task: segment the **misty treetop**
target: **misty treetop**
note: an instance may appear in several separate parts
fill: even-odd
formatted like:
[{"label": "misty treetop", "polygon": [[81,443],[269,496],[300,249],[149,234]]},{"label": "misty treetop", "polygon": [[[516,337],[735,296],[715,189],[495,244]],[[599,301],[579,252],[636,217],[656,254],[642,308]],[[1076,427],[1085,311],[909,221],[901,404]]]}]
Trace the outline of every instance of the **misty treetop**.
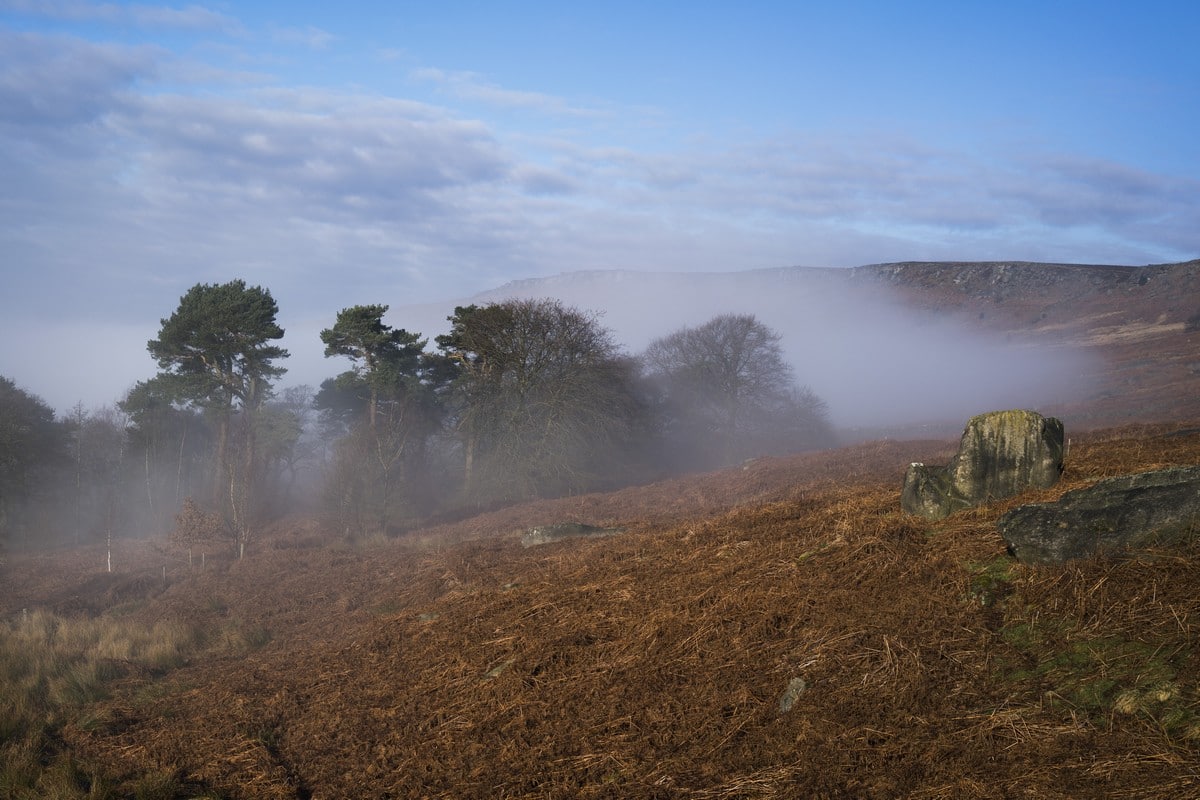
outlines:
[{"label": "misty treetop", "polygon": [[624,353],[596,315],[544,297],[456,307],[447,332],[434,338],[438,353],[426,352],[422,336],[385,324],[386,304],[361,305],[343,309],[321,336],[327,357],[347,356],[353,369],[323,383],[315,402],[336,442],[327,466],[325,499],[346,535],[390,530],[418,522],[428,511],[464,506],[480,506],[626,485],[679,471],[710,469],[751,455],[785,452],[825,445],[831,435],[823,401],[796,382],[777,333],[751,315],[722,315],[702,325],[673,332],[653,343],[639,359]]},{"label": "misty treetop", "polygon": [[696,327],[685,327],[651,343],[642,357],[651,382],[657,387],[666,439],[677,456],[713,466],[756,454],[791,451],[822,446],[830,440],[830,430],[824,403],[807,388],[796,384],[793,369],[783,356],[780,335],[750,314],[725,314]]},{"label": "misty treetop", "polygon": [[482,306],[458,307],[449,319],[451,331],[435,340],[455,368],[451,423],[462,451],[464,492],[488,500],[513,499],[584,490],[610,481],[623,461],[638,408],[634,386],[637,374],[628,360],[622,357],[609,331],[598,324],[596,316],[566,306],[554,299],[508,301]]}]

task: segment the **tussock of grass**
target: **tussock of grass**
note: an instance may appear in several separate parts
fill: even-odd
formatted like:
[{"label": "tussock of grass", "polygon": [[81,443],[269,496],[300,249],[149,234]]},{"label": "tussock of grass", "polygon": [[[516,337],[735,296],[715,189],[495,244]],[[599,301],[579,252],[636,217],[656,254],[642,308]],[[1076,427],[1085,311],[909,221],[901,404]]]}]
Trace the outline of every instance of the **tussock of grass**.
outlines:
[{"label": "tussock of grass", "polygon": [[269,643],[272,637],[270,631],[260,626],[248,625],[238,622],[234,622],[221,628],[215,635],[210,643],[212,651],[232,655],[242,655],[258,649]]},{"label": "tussock of grass", "polygon": [[112,617],[70,618],[39,609],[0,626],[0,797],[99,797],[107,795],[98,779],[82,773],[69,758],[55,757],[53,742],[57,730],[69,719],[78,717],[86,723],[97,716],[85,708],[105,698],[113,681],[134,674],[163,672],[180,666],[202,642],[197,631],[182,624],[163,622],[147,627],[132,620]]},{"label": "tussock of grass", "polygon": [[137,800],[173,800],[178,794],[182,787],[178,777],[174,770],[161,770],[147,774],[137,781],[133,788],[133,797]]}]

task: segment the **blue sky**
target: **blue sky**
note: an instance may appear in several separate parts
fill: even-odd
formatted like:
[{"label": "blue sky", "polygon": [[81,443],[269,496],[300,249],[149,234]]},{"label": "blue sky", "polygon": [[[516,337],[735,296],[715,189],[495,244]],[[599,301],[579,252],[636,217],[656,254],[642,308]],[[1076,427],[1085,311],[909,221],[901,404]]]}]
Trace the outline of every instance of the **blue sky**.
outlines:
[{"label": "blue sky", "polygon": [[182,5],[0,0],[0,373],[58,406],[111,402],[155,368],[143,347],[189,286],[239,277],[272,289],[294,356],[320,350],[310,338],[344,306],[360,303],[404,304],[463,298],[513,279],[592,269],[720,271],[796,265],[845,266],[901,260],[1021,260],[1140,264],[1186,260],[1200,256],[1200,6],[1190,2],[427,3],[202,3]]}]

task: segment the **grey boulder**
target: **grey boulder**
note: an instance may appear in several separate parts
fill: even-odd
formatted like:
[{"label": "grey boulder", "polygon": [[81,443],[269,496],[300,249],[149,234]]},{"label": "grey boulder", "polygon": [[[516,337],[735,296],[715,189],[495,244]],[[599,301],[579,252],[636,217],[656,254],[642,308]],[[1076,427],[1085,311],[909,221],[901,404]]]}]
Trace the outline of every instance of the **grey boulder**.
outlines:
[{"label": "grey boulder", "polygon": [[1101,480],[1090,487],[1067,492],[1055,503],[1020,506],[998,520],[999,529],[1013,555],[1026,564],[1060,564],[1069,560],[1195,537],[1200,519],[1200,466],[1146,472]]},{"label": "grey boulder", "polygon": [[958,452],[946,466],[931,466],[915,463],[906,471],[901,497],[902,507],[906,512],[934,520],[944,518],[955,512],[1019,494],[1029,488],[1048,488],[1057,483],[1063,471],[1064,431],[1061,420],[1025,410],[1008,410],[977,415],[969,420],[960,441]]}]

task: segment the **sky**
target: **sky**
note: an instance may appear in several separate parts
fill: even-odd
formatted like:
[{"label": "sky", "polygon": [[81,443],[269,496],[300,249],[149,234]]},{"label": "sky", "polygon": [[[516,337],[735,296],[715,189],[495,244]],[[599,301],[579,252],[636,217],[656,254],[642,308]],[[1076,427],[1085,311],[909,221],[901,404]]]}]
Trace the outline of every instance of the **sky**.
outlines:
[{"label": "sky", "polygon": [[585,270],[736,271],[797,265],[836,267],[909,260],[1006,260],[1133,264],[1176,262],[1200,257],[1200,4],[1187,1],[838,2],[348,2],[143,3],[0,0],[0,374],[59,409],[112,403],[157,369],[144,347],[190,286],[240,278],[273,292],[292,356],[289,382],[317,382],[347,367],[322,360],[318,334],[347,305],[384,302],[393,308],[463,299],[513,280]]}]

